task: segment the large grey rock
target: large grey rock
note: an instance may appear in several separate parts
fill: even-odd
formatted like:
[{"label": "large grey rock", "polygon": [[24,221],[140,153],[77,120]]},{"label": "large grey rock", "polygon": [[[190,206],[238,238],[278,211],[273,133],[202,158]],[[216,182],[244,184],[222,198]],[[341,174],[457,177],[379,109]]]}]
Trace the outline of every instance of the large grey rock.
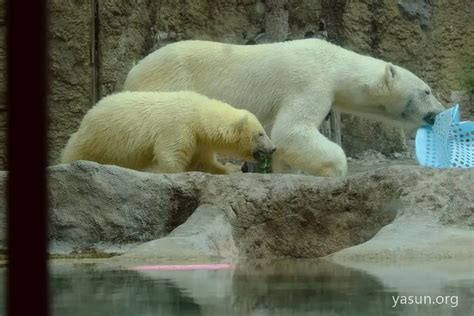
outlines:
[{"label": "large grey rock", "polygon": [[[362,261],[383,261],[399,259],[473,258],[474,198],[472,187],[474,170],[436,170],[407,165],[393,166],[358,172],[346,178],[322,178],[298,175],[260,174],[236,174],[222,176],[199,173],[165,174],[143,173],[112,166],[105,166],[89,162],[78,162],[68,165],[49,167],[50,235],[52,253],[69,253],[89,251],[124,253],[121,259],[160,260],[171,259],[208,261],[225,258],[230,260],[256,258],[318,258],[333,254],[329,259],[342,263]],[[0,178],[0,191],[4,191],[5,172]],[[0,215],[5,216],[3,200]]]},{"label": "large grey rock", "polygon": [[423,169],[411,167],[398,167],[400,180],[402,184],[400,197],[397,202],[398,216],[393,222],[383,228],[368,242],[346,249],[345,249],[329,257],[336,262],[348,265],[357,265],[361,262],[387,262],[450,259],[474,259],[474,190],[472,186],[474,182],[474,169],[454,170],[441,170]]},{"label": "large grey rock", "polygon": [[[346,179],[333,180],[296,176],[285,176],[285,180],[273,181],[279,176],[261,179],[268,193],[263,196],[255,186],[253,191],[239,192],[239,198],[229,201],[231,210],[227,212],[232,228],[232,235],[228,230],[216,229],[214,223],[209,220],[205,226],[194,225],[200,216],[206,217],[206,212],[195,212],[186,224],[194,228],[189,230],[179,228],[179,239],[173,233],[168,237],[147,243],[128,252],[122,258],[160,259],[169,258],[168,254],[179,242],[180,248],[201,249],[201,254],[207,254],[209,258],[217,257],[264,258],[286,257],[301,258],[313,258],[322,257],[333,252],[337,249],[346,248],[328,257],[332,261],[351,266],[360,262],[372,262],[421,261],[443,259],[474,259],[474,197],[471,185],[474,179],[474,170],[436,170],[407,165],[380,168],[369,172],[360,172]],[[396,211],[397,215],[393,222],[384,227],[371,239],[371,234],[379,224],[391,219]],[[233,240],[239,254],[234,254],[229,251],[223,256],[222,245],[233,245]],[[240,182],[246,187],[252,184],[246,184],[249,178],[241,177]],[[188,258],[180,254],[181,259]]]},{"label": "large grey rock", "polygon": [[147,242],[128,251],[119,260],[127,260],[127,258],[138,259],[142,262],[149,260],[153,261],[157,259],[164,260],[171,260],[194,261],[198,260],[203,262],[218,261],[223,258],[235,260],[239,253],[232,235],[232,227],[226,214],[221,208],[208,204],[201,204],[195,211],[186,222],[178,227],[170,233],[167,237]]},{"label": "large grey rock", "polygon": [[[356,176],[349,178],[332,179],[290,175],[235,174],[230,176],[220,176],[198,173],[176,174],[149,174],[88,162],[78,162],[68,165],[49,167],[50,235],[53,253],[67,253],[73,251],[97,250],[109,252],[120,252],[136,243],[153,240],[164,236],[173,231],[167,238],[138,247],[144,251],[131,250],[130,255],[141,257],[160,257],[164,258],[205,256],[212,257],[319,257],[368,240],[383,226],[389,223],[396,214],[389,204],[398,196],[396,180],[374,174]],[[195,212],[183,226],[177,227]]]},{"label": "large grey rock", "polygon": [[[92,162],[80,162],[67,165],[60,165],[49,168],[49,229],[51,253],[65,253],[91,251],[120,252],[132,245],[165,236],[177,226],[183,223],[198,205],[200,183],[206,178],[198,174],[194,175],[193,182],[188,182],[186,177],[175,177],[171,179],[166,175],[161,176],[158,182],[154,174],[142,173],[111,166],[106,167]],[[1,172],[0,192],[4,193],[6,172]],[[3,197],[0,201],[1,208],[0,216],[4,218],[5,212]],[[5,228],[0,226],[3,245]]]}]

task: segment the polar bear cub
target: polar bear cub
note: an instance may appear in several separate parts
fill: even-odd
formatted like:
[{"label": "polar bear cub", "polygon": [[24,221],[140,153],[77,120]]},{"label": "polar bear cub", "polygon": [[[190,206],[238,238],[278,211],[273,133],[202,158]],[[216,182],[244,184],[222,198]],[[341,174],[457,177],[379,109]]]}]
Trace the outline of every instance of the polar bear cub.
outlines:
[{"label": "polar bear cub", "polygon": [[247,111],[234,108],[227,104],[190,91],[178,92],[122,92],[105,97],[85,115],[77,132],[72,134],[62,154],[62,164],[78,160],[89,160],[104,164],[111,164],[133,169],[169,173],[192,171],[200,171],[219,174],[229,173],[226,167],[217,161],[215,156],[216,152],[233,156],[245,160],[259,160],[275,152],[275,147],[254,115]]}]

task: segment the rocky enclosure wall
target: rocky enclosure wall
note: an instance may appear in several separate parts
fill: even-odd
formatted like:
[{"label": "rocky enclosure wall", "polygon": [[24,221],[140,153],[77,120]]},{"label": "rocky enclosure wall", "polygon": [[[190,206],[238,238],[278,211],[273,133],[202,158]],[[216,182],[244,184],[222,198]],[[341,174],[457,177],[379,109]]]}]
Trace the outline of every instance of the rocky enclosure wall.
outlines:
[{"label": "rocky enclosure wall", "polygon": [[[51,0],[49,4],[50,22],[49,34],[50,44],[49,142],[50,150],[50,164],[56,164],[59,152],[70,135],[78,126],[83,115],[99,98],[120,89],[127,73],[133,64],[152,51],[171,42],[188,39],[203,39],[242,44],[252,41],[264,28],[265,3],[261,0],[140,0],[130,1],[108,0]],[[472,89],[466,82],[465,70],[474,62],[474,57],[469,58],[474,50],[474,5],[471,0],[418,0],[414,1],[362,0],[358,1],[344,0],[289,0],[289,39],[303,38],[307,32],[318,33],[324,25],[330,40],[350,49],[394,62],[413,71],[428,82],[442,101],[446,103],[461,101],[463,118],[472,118],[474,114],[474,99]],[[405,139],[400,129],[383,127],[380,123],[371,123],[349,116],[342,116],[342,145],[350,156],[367,149],[374,149],[387,154],[405,150]],[[5,125],[6,119],[4,95],[5,82],[4,71],[0,71],[1,95],[0,104],[0,166],[5,167]],[[3,42],[0,46],[0,67],[5,68],[5,46]],[[5,35],[3,13],[0,19],[0,34]]]}]

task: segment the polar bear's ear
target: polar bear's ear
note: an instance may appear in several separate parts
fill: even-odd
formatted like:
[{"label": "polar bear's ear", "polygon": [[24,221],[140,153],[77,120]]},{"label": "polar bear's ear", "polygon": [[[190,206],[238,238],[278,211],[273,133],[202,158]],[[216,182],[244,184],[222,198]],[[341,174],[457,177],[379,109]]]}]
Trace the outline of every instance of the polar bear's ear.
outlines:
[{"label": "polar bear's ear", "polygon": [[240,131],[243,130],[246,125],[248,121],[248,115],[244,115],[235,125],[236,130]]},{"label": "polar bear's ear", "polygon": [[390,90],[393,86],[394,81],[395,81],[398,74],[396,69],[394,65],[390,63],[387,63],[385,67],[384,82],[385,87]]}]

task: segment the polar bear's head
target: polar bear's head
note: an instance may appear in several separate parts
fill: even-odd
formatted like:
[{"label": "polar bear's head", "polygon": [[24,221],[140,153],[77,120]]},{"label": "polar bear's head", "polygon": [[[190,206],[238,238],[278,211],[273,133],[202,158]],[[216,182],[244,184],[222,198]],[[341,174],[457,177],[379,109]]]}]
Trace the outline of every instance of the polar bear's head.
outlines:
[{"label": "polar bear's head", "polygon": [[245,160],[251,161],[252,160],[261,161],[272,154],[276,149],[275,145],[270,140],[261,124],[255,116],[246,110],[240,110],[245,114],[238,123],[238,127],[240,140],[240,148],[246,151],[243,155]]},{"label": "polar bear's head", "polygon": [[387,120],[409,127],[414,127],[426,124],[433,124],[437,114],[445,110],[445,109],[432,93],[430,88],[426,83],[411,72],[401,67],[389,63],[377,64],[376,76],[369,79],[363,84],[364,88],[358,90],[358,94],[352,91],[353,103],[359,104],[352,107],[352,112]]},{"label": "polar bear's head", "polygon": [[375,94],[383,100],[385,110],[390,118],[403,123],[414,125],[429,124],[433,124],[436,115],[444,110],[444,108],[432,93],[430,88],[425,82],[409,71],[403,68],[386,63],[383,79],[376,89]]}]

